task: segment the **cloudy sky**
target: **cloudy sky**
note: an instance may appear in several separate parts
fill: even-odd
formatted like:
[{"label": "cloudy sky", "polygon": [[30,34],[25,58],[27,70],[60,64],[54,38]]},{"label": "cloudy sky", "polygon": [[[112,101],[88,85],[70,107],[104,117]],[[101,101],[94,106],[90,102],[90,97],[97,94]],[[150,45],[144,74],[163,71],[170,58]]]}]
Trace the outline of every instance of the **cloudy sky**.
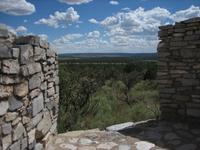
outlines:
[{"label": "cloudy sky", "polygon": [[156,52],[156,46],[158,41],[157,36],[158,27],[162,25],[170,24],[190,18],[200,16],[200,0],[0,0],[0,22],[7,25],[9,29],[19,35],[37,34],[43,38],[47,38],[57,49],[59,53],[96,52],[100,53],[107,52],[126,52],[131,53],[152,52]]}]

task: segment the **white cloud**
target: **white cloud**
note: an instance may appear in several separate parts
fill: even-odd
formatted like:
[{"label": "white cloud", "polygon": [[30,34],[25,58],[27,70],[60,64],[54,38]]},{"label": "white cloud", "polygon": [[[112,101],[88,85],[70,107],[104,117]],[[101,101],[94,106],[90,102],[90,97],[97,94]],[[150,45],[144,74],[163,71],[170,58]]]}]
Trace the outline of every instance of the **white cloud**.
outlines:
[{"label": "white cloud", "polygon": [[90,23],[97,24],[99,23],[96,19],[92,18],[88,20]]},{"label": "white cloud", "polygon": [[101,32],[96,30],[87,33],[77,34],[68,34],[57,39],[52,42],[59,49],[59,53],[74,52],[133,52],[137,53],[146,52],[156,52],[156,48],[158,43],[158,36],[157,38],[158,27],[162,25],[171,24],[178,20],[179,21],[187,19],[191,17],[195,17],[200,16],[199,14],[200,10],[199,7],[191,6],[190,8],[172,13],[164,8],[156,7],[149,10],[145,10],[144,8],[140,7],[134,10],[128,9],[124,9],[117,13],[107,17],[102,20],[98,21],[94,18],[87,20],[91,23],[99,25],[103,27],[103,29]]},{"label": "white cloud", "polygon": [[52,27],[56,28],[66,26],[73,25],[71,24],[76,23],[78,22],[80,17],[78,13],[77,14],[77,10],[76,12],[73,7],[68,8],[65,12],[61,12],[57,11],[53,14],[55,15],[50,15],[48,19],[43,18],[35,22],[35,24],[44,24],[49,26]]},{"label": "white cloud", "polygon": [[59,0],[60,2],[65,3],[71,5],[78,5],[91,2],[92,1],[94,0]]},{"label": "white cloud", "polygon": [[7,14],[12,15],[18,16],[25,15],[29,15],[35,12],[35,6],[29,2],[28,2],[25,0],[1,0],[0,3],[0,11]]},{"label": "white cloud", "polygon": [[88,34],[88,38],[99,38],[100,36],[100,32],[98,31],[92,31],[94,32],[89,32]]},{"label": "white cloud", "polygon": [[17,33],[22,34],[27,33],[27,31],[28,31],[26,27],[22,26],[18,26],[16,29],[16,31]]},{"label": "white cloud", "polygon": [[179,22],[177,21],[181,21],[191,18],[196,17],[200,17],[200,7],[196,6],[198,7],[192,5],[190,8],[183,10],[178,11],[173,14],[172,17],[173,20]]},{"label": "white cloud", "polygon": [[110,3],[112,5],[118,5],[119,3],[119,2],[115,0],[111,0]]},{"label": "white cloud", "polygon": [[41,39],[45,40],[48,40],[48,36],[45,34],[40,34],[38,35]]}]

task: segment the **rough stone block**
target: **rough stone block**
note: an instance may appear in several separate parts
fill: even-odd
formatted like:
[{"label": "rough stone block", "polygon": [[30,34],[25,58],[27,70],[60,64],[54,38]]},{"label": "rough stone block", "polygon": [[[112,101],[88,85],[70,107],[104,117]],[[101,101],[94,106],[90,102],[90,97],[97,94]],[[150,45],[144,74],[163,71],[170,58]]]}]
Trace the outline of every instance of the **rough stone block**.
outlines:
[{"label": "rough stone block", "polygon": [[8,135],[2,138],[2,142],[3,150],[6,150],[12,143],[12,139],[11,134]]},{"label": "rough stone block", "polygon": [[32,76],[29,80],[29,90],[32,90],[36,88],[39,88],[41,84],[41,79],[39,74],[36,74]]},{"label": "rough stone block", "polygon": [[6,74],[18,74],[20,70],[20,68],[19,64],[17,60],[13,60],[11,59],[9,60],[3,60],[2,65],[2,72]]},{"label": "rough stone block", "polygon": [[28,82],[26,81],[23,82],[14,86],[14,94],[19,97],[23,97],[27,95],[28,93]]},{"label": "rough stone block", "polygon": [[20,140],[17,141],[10,146],[9,150],[21,150],[20,145]]},{"label": "rough stone block", "polygon": [[26,64],[31,61],[31,60],[33,57],[33,46],[28,44],[26,45],[20,45],[19,47],[21,51],[20,52],[20,63],[22,64]]},{"label": "rough stone block", "polygon": [[44,107],[44,103],[43,94],[41,93],[38,97],[34,98],[32,104],[32,115],[34,116],[38,114]]},{"label": "rough stone block", "polygon": [[0,44],[0,58],[12,58],[12,49],[3,44]]},{"label": "rough stone block", "polygon": [[5,117],[5,121],[8,122],[12,121],[16,119],[18,115],[18,113],[14,112],[10,112],[6,113]]},{"label": "rough stone block", "polygon": [[8,101],[9,101],[9,109],[10,111],[14,111],[22,107],[23,105],[23,103],[15,97],[13,96],[11,96]]},{"label": "rough stone block", "polygon": [[8,101],[0,101],[0,116],[1,116],[5,115],[9,107],[9,105]]},{"label": "rough stone block", "polygon": [[49,115],[49,112],[45,112],[43,118],[37,126],[36,133],[36,139],[39,139],[45,136],[50,129],[52,125],[50,113]]},{"label": "rough stone block", "polygon": [[22,136],[25,132],[25,129],[22,123],[19,123],[13,131],[13,140],[15,141],[22,137]]},{"label": "rough stone block", "polygon": [[2,132],[5,136],[6,135],[11,133],[12,129],[11,123],[5,123],[7,124],[3,124],[2,127]]},{"label": "rough stone block", "polygon": [[37,61],[42,60],[46,60],[46,50],[39,47],[35,47],[34,50],[34,60]]}]

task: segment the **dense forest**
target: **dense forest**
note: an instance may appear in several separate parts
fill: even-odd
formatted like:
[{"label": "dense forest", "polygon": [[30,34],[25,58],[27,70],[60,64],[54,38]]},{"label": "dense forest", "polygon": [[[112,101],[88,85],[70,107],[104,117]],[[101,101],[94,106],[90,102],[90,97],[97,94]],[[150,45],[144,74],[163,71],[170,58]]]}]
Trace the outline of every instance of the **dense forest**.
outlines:
[{"label": "dense forest", "polygon": [[59,63],[60,89],[60,103],[58,123],[58,130],[60,133],[69,130],[85,129],[98,128],[103,129],[108,126],[113,124],[130,121],[137,121],[151,118],[155,118],[159,116],[158,101],[158,94],[156,80],[155,82],[156,76],[157,65],[156,61],[139,60],[127,58],[111,58],[107,59],[103,58],[96,59],[61,59]]}]

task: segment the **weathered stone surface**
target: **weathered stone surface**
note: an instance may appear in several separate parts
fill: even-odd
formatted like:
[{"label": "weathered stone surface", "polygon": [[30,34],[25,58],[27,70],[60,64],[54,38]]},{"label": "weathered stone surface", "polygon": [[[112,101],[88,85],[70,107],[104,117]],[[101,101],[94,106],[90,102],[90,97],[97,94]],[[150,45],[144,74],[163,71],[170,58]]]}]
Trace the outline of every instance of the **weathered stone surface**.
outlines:
[{"label": "weathered stone surface", "polygon": [[155,144],[144,141],[139,141],[141,142],[136,142],[136,149],[139,150],[149,150],[154,147],[155,147]]},{"label": "weathered stone surface", "polygon": [[40,87],[41,83],[41,79],[39,74],[36,74],[32,76],[29,80],[29,89],[32,90],[36,88]]},{"label": "weathered stone surface", "polygon": [[39,72],[41,72],[41,67],[40,63],[30,63],[21,67],[21,71],[24,77],[25,76],[29,76]]},{"label": "weathered stone surface", "polygon": [[45,136],[50,129],[52,125],[50,113],[49,115],[49,112],[45,112],[43,118],[37,126],[36,133],[36,138],[40,138]]},{"label": "weathered stone surface", "polygon": [[25,150],[27,148],[28,144],[27,143],[27,139],[25,137],[23,140],[22,138],[21,145],[21,150]]},{"label": "weathered stone surface", "polygon": [[19,56],[20,51],[19,48],[12,48],[12,55],[14,58],[18,58]]},{"label": "weathered stone surface", "polygon": [[11,75],[3,74],[5,75],[1,75],[0,78],[0,84],[6,85],[20,83],[20,77],[15,75]]},{"label": "weathered stone surface", "polygon": [[178,150],[196,150],[197,146],[193,144],[184,144],[186,145],[182,145],[175,149]]},{"label": "weathered stone surface", "polygon": [[10,150],[20,150],[20,140],[19,140],[10,146]]},{"label": "weathered stone surface", "polygon": [[2,127],[2,133],[5,135],[10,134],[12,130],[11,124],[9,123],[5,124],[3,124]]},{"label": "weathered stone surface", "polygon": [[33,113],[32,111],[33,115],[34,116],[40,112],[44,107],[44,102],[43,95],[42,92],[39,96],[33,99],[32,105]]},{"label": "weathered stone surface", "polygon": [[22,107],[23,105],[23,103],[15,97],[13,96],[11,96],[8,101],[9,101],[9,110],[12,111],[16,110]]},{"label": "weathered stone surface", "polygon": [[30,144],[34,142],[35,138],[35,133],[36,129],[35,128],[33,129],[32,130],[28,132],[28,143]]},{"label": "weathered stone surface", "polygon": [[45,49],[43,49],[39,47],[35,47],[34,50],[34,57],[35,61],[42,60],[46,60],[46,53]]},{"label": "weathered stone surface", "polygon": [[5,115],[9,107],[9,105],[8,101],[0,101],[0,116],[1,116]]},{"label": "weathered stone surface", "polygon": [[14,94],[19,97],[23,97],[27,95],[28,93],[28,83],[29,82],[25,81],[19,84],[15,85],[14,90]]},{"label": "weathered stone surface", "polygon": [[39,143],[38,142],[35,146],[34,150],[44,150],[43,145]]},{"label": "weathered stone surface", "polygon": [[8,135],[2,138],[2,140],[3,150],[6,150],[12,143],[12,141],[11,134]]},{"label": "weathered stone surface", "polygon": [[18,124],[21,120],[21,117],[17,117],[16,119],[12,121],[12,126],[14,126]]},{"label": "weathered stone surface", "polygon": [[117,147],[117,144],[113,142],[107,142],[105,143],[100,144],[96,147],[99,149],[104,149],[108,150],[114,148],[116,145]]},{"label": "weathered stone surface", "polygon": [[111,131],[118,131],[133,127],[134,125],[134,123],[132,122],[126,122],[128,123],[124,123],[110,126],[106,128],[106,130]]},{"label": "weathered stone surface", "polygon": [[0,98],[6,98],[10,96],[13,91],[13,87],[11,86],[6,86],[0,85]]},{"label": "weathered stone surface", "polygon": [[54,95],[55,93],[55,88],[53,87],[49,89],[48,88],[47,93],[48,97],[50,97]]},{"label": "weathered stone surface", "polygon": [[37,88],[37,89],[32,90],[29,94],[31,98],[31,99],[36,97],[41,93],[40,89]]},{"label": "weathered stone surface", "polygon": [[8,60],[3,60],[2,65],[2,72],[6,74],[18,74],[20,70],[20,68],[17,60],[13,60],[12,59]]},{"label": "weathered stone surface", "polygon": [[[18,113],[14,112],[8,112],[7,114],[6,112],[5,119],[6,122],[12,121],[16,119],[18,115]],[[0,108],[0,110],[1,110],[1,109]]]},{"label": "weathered stone surface", "polygon": [[192,108],[194,109],[191,108],[189,109],[187,109],[187,113],[189,116],[196,117],[200,117],[200,109],[198,109]]},{"label": "weathered stone surface", "polygon": [[13,140],[15,141],[19,139],[25,132],[25,129],[22,123],[19,123],[13,131]]},{"label": "weathered stone surface", "polygon": [[15,44],[19,45],[30,44],[35,46],[39,46],[40,37],[36,36],[35,36],[29,35],[31,36],[21,36],[16,38],[15,43]]},{"label": "weathered stone surface", "polygon": [[0,44],[0,58],[12,58],[12,49],[8,47],[4,44]]}]

